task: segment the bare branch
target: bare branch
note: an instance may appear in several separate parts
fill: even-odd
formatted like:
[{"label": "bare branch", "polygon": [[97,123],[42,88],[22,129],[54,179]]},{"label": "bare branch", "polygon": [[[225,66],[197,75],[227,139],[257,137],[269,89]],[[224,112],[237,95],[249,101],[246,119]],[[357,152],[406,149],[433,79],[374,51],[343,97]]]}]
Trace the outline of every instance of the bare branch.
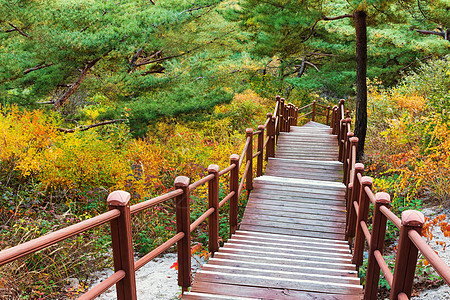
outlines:
[{"label": "bare branch", "polygon": [[320,71],[317,66],[312,63],[305,60],[305,64],[307,64],[311,66],[316,69],[316,71],[320,72]]},{"label": "bare branch", "polygon": [[324,20],[326,21],[337,20],[345,18],[353,18],[353,15],[349,14],[345,14],[347,15],[343,15],[334,17],[328,17],[324,16],[323,19]]},{"label": "bare branch", "polygon": [[24,71],[24,74],[27,74],[31,72],[45,68],[53,65],[53,63],[45,64],[43,63],[35,67],[31,68],[28,69]]},{"label": "bare branch", "polygon": [[14,30],[19,32],[19,34],[28,38],[32,38],[30,36],[21,30],[21,29],[14,25],[10,22],[8,22],[9,25],[14,28]]},{"label": "bare branch", "polygon": [[85,131],[89,129],[105,125],[111,124],[124,122],[126,120],[124,119],[117,119],[113,120],[105,121],[90,125],[86,125],[78,126],[75,128],[70,129],[62,128],[57,128],[58,131],[66,133],[73,133],[76,131]]}]

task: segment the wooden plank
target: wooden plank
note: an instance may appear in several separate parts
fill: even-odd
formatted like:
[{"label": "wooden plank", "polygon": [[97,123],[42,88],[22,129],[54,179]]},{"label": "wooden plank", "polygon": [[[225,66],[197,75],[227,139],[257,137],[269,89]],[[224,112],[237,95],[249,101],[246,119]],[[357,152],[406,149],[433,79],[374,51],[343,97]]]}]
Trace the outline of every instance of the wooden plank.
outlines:
[{"label": "wooden plank", "polygon": [[265,175],[260,177],[255,178],[255,184],[261,183],[265,186],[274,186],[272,185],[287,187],[294,190],[296,189],[305,188],[315,190],[325,190],[328,194],[330,190],[333,193],[337,193],[337,195],[341,195],[345,194],[345,188],[344,184],[329,181],[309,180],[295,179],[283,178]]},{"label": "wooden plank", "polygon": [[322,232],[306,231],[302,231],[294,229],[281,228],[277,228],[269,226],[255,225],[245,224],[241,224],[240,229],[249,231],[253,231],[273,233],[288,234],[288,235],[308,237],[316,237],[332,239],[339,239],[344,240],[344,235],[342,234]]},{"label": "wooden plank", "polygon": [[[254,211],[245,211],[243,220],[256,220],[263,219],[267,221],[274,222],[288,223],[299,224],[307,224],[315,226],[321,226],[325,228],[327,227],[336,228],[336,225],[331,222],[320,219],[318,220],[302,218],[303,217],[297,218],[283,216],[279,216],[265,215],[263,216]],[[338,228],[346,226],[342,222]]]},{"label": "wooden plank", "polygon": [[299,207],[320,210],[327,209],[330,211],[341,211],[345,212],[346,208],[344,204],[339,205],[334,202],[332,206],[330,203],[318,202],[314,203],[303,201],[299,201],[291,200],[293,201],[271,199],[267,199],[252,197],[249,202],[261,204],[272,205],[275,207],[280,206],[285,207],[289,207],[295,208]]},{"label": "wooden plank", "polygon": [[262,217],[269,216],[282,216],[296,218],[300,218],[310,220],[321,220],[329,222],[333,222],[336,223],[335,226],[346,226],[343,224],[338,223],[344,223],[346,222],[345,218],[345,214],[336,215],[334,214],[326,215],[322,215],[316,216],[312,214],[304,213],[295,211],[295,212],[279,210],[265,209],[257,208],[248,206],[245,211],[249,213],[258,214]]},{"label": "wooden plank", "polygon": [[[350,271],[352,272],[356,270],[356,266],[350,263],[344,263],[321,261],[316,261],[301,259],[297,259],[293,260],[290,258],[284,258],[265,256],[260,256],[256,259],[258,263],[273,263],[291,266],[297,266],[311,268],[315,268],[317,267],[325,269],[342,270]],[[244,253],[239,254],[219,251],[214,254],[214,258],[225,259],[236,261],[249,262],[255,262],[255,257]]]},{"label": "wooden plank", "polygon": [[289,206],[279,206],[275,207],[271,205],[267,205],[262,203],[256,203],[250,202],[246,205],[256,210],[272,210],[282,212],[292,212],[311,215],[312,216],[307,219],[322,219],[326,216],[345,216],[345,212],[333,211],[319,211],[316,209],[311,209],[299,207],[295,209]]},{"label": "wooden plank", "polygon": [[[315,197],[316,195],[341,196],[345,196],[345,190],[341,191],[341,192],[319,188],[294,187],[289,187],[289,193],[302,193],[306,195],[308,194]],[[258,188],[265,191],[266,190],[279,191],[281,195],[283,192],[287,190],[288,186],[280,184],[280,185],[274,184],[276,183],[271,184],[267,182],[262,183],[258,180],[254,180],[254,188]]]},{"label": "wooden plank", "polygon": [[220,295],[224,295],[238,297],[247,297],[261,299],[273,299],[296,300],[309,300],[313,299],[332,300],[358,300],[362,297],[358,295],[330,295],[323,293],[319,293],[299,291],[288,289],[269,287],[259,287],[245,286],[229,284],[225,284],[207,281],[204,282],[199,280],[197,284],[193,286],[191,291],[200,293],[205,292]]},{"label": "wooden plank", "polygon": [[323,200],[332,202],[345,203],[345,199],[344,195],[339,196],[337,195],[318,194],[310,193],[311,194],[306,193],[302,193],[286,191],[275,189],[254,188],[250,193],[250,197],[262,198],[277,199],[283,200],[294,199],[304,200],[310,199],[319,201]]},{"label": "wooden plank", "polygon": [[238,274],[222,274],[206,271],[199,271],[197,277],[201,274],[207,276],[201,276],[201,281],[206,282],[212,282],[232,284],[238,284],[244,286],[253,286],[260,287],[275,286],[278,288],[286,288],[292,290],[320,292],[324,292],[332,294],[353,294],[357,295],[362,293],[362,286],[355,285],[334,283],[322,281],[315,281],[296,279],[285,279],[287,278],[280,279],[272,278],[268,276],[254,276]]},{"label": "wooden plank", "polygon": [[269,161],[274,161],[280,163],[286,162],[287,163],[291,164],[295,163],[302,164],[308,164],[324,166],[340,166],[342,169],[343,163],[336,161],[323,162],[311,160],[297,160],[287,159],[273,158],[269,158]]},{"label": "wooden plank", "polygon": [[348,248],[349,246],[347,241],[342,240],[338,239],[334,240],[324,239],[316,237],[299,237],[280,234],[266,233],[255,232],[240,230],[235,235],[245,236],[248,237],[255,238],[257,237],[269,239],[277,239],[281,241],[285,241],[287,240],[295,242],[310,242],[321,243],[325,246],[331,246],[329,245],[335,246],[340,245],[344,246]]},{"label": "wooden plank", "polygon": [[313,180],[321,180],[325,179],[329,181],[341,182],[342,180],[342,176],[336,175],[335,176],[327,174],[328,175],[318,174],[319,173],[315,172],[312,170],[309,172],[300,172],[281,170],[267,170],[267,168],[265,173],[266,175],[275,176],[282,176],[286,178],[308,179]]},{"label": "wooden plank", "polygon": [[345,231],[344,227],[325,227],[317,225],[300,224],[292,223],[285,223],[277,221],[273,221],[262,219],[250,219],[246,218],[241,221],[241,226],[248,225],[270,227],[277,229],[286,229],[302,231],[308,231],[312,233],[317,232],[315,233],[332,234],[340,234],[344,235]]}]

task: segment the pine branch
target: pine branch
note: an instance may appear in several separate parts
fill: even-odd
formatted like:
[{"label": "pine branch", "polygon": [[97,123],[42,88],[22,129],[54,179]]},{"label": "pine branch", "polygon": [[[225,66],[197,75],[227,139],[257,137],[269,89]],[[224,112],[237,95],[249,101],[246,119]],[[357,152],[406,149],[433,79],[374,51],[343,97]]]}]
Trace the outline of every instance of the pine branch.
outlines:
[{"label": "pine branch", "polygon": [[58,131],[66,133],[73,133],[78,130],[79,131],[85,131],[90,129],[93,128],[105,125],[123,122],[126,120],[124,119],[117,119],[113,120],[105,121],[90,125],[84,125],[78,126],[75,128],[70,129],[62,128],[57,128]]},{"label": "pine branch", "polygon": [[31,72],[45,68],[53,65],[53,63],[45,64],[43,63],[35,67],[33,67],[28,69],[23,72],[24,74],[25,75]]},{"label": "pine branch", "polygon": [[329,21],[333,20],[337,20],[345,18],[353,18],[353,15],[349,14],[345,14],[347,15],[343,15],[334,17],[330,17],[324,16],[322,20]]},{"label": "pine branch", "polygon": [[20,35],[21,34],[23,36],[28,37],[26,38],[31,38],[31,36],[30,36],[24,32],[19,28],[10,22],[8,22],[9,25],[14,28],[14,31],[18,31]]}]

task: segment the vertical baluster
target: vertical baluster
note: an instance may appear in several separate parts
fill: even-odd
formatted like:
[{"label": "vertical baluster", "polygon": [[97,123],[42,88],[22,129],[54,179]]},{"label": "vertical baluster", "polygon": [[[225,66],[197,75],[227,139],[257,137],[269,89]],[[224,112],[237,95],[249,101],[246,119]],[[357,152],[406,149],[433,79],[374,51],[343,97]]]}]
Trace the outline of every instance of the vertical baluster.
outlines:
[{"label": "vertical baluster", "polygon": [[273,117],[271,113],[268,113],[267,115],[269,119],[266,132],[267,137],[269,137],[266,148],[266,154],[265,158],[267,162],[269,157],[274,157],[275,155],[275,117]]},{"label": "vertical baluster", "polygon": [[107,199],[109,210],[118,209],[120,212],[120,216],[110,221],[114,267],[114,271],[125,270],[125,277],[116,284],[116,294],[118,300],[133,300],[137,299],[136,288],[136,284],[134,264],[134,253],[132,240],[131,217],[129,200],[130,202],[130,193],[123,191],[115,191],[110,193]]},{"label": "vertical baluster", "polygon": [[400,232],[398,248],[396,258],[393,280],[393,284],[391,288],[390,299],[392,300],[398,298],[398,294],[404,292],[408,298],[411,297],[412,288],[417,261],[418,249],[410,239],[407,233],[411,230],[414,230],[421,234],[424,221],[424,216],[421,212],[413,210],[408,210],[403,212],[401,217],[402,221],[402,225]]},{"label": "vertical baluster", "polygon": [[264,132],[265,128],[264,125],[259,125],[258,128],[259,133],[258,134],[258,150],[259,154],[257,157],[257,166],[256,175],[257,177],[262,176],[263,172],[263,167],[264,151],[263,146],[264,148]]},{"label": "vertical baluster", "polygon": [[380,268],[375,258],[374,253],[377,249],[382,255],[383,251],[386,230],[387,218],[380,212],[380,207],[383,206],[390,207],[390,196],[386,193],[383,192],[375,194],[375,204],[373,218],[371,237],[366,276],[366,282],[364,292],[364,300],[376,300],[378,292],[378,285],[380,272]]},{"label": "vertical baluster", "polygon": [[189,190],[190,178],[183,176],[177,176],[174,182],[175,189],[182,189],[184,193],[176,197],[176,223],[177,233],[184,232],[184,237],[179,241],[177,242],[178,262],[178,285],[182,288],[182,292],[187,291],[190,286],[192,281],[191,266],[191,250],[190,246],[191,242],[190,229],[190,194]]},{"label": "vertical baluster", "polygon": [[329,104],[326,109],[327,110],[326,115],[326,125],[329,126],[330,126],[330,121],[329,123],[330,119],[330,112],[331,108]]},{"label": "vertical baluster", "polygon": [[351,158],[352,152],[351,154],[350,139],[354,136],[353,132],[347,132],[344,144],[345,145],[345,149],[343,171],[343,182],[345,185],[346,187],[348,184],[348,180],[347,182],[348,176],[349,171],[350,173],[351,163]]},{"label": "vertical baluster", "polygon": [[359,210],[357,220],[356,229],[356,233],[354,246],[354,250],[352,262],[359,268],[363,263],[363,256],[365,236],[362,230],[361,223],[362,221],[367,222],[369,209],[369,203],[370,201],[365,191],[365,187],[371,187],[373,182],[372,177],[365,176],[361,178],[361,183],[359,199]]},{"label": "vertical baluster", "polygon": [[230,236],[236,232],[238,223],[238,210],[239,196],[238,192],[239,188],[239,155],[233,153],[230,157],[230,165],[235,165],[235,168],[232,169],[230,173],[230,192],[234,192],[234,195],[230,198],[229,219],[229,225],[230,229],[229,236]]},{"label": "vertical baluster", "polygon": [[208,182],[208,190],[209,208],[214,208],[214,211],[208,219],[208,231],[209,233],[208,248],[212,255],[219,249],[218,235],[219,237],[219,173],[219,166],[214,164],[208,166],[208,173],[214,175],[214,178]]},{"label": "vertical baluster", "polygon": [[246,188],[248,192],[252,190],[253,188],[253,157],[252,159],[253,153],[253,129],[251,128],[247,128],[246,131],[246,138],[250,140],[246,153],[246,164],[249,165],[249,169],[245,181],[246,179]]},{"label": "vertical baluster", "polygon": [[315,121],[316,109],[316,100],[314,100],[312,104],[312,114],[311,121]]}]

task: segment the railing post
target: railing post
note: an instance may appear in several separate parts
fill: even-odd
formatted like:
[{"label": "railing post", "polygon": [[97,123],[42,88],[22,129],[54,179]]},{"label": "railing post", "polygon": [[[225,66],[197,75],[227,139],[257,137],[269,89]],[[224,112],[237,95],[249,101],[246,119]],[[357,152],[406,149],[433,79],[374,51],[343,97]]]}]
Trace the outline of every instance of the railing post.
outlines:
[{"label": "railing post", "polygon": [[377,299],[380,268],[376,260],[374,253],[376,249],[382,254],[383,252],[387,219],[380,210],[380,206],[390,206],[390,198],[389,194],[382,192],[375,194],[375,205],[374,209],[370,245],[366,275],[366,279],[364,291],[364,300],[375,300]]},{"label": "railing post", "polygon": [[247,128],[246,131],[246,138],[250,140],[249,143],[246,153],[246,158],[245,156],[246,164],[247,166],[249,163],[249,167],[246,178],[246,187],[247,191],[251,191],[253,188],[253,129],[251,128]]},{"label": "railing post", "polygon": [[130,193],[123,191],[115,191],[110,193],[107,199],[109,210],[118,209],[120,212],[120,216],[110,221],[113,253],[114,268],[115,272],[121,270],[125,270],[125,277],[116,284],[116,294],[118,300],[133,300],[137,299],[136,288],[136,284],[134,262],[134,253],[132,240],[131,217],[129,200],[130,202]]},{"label": "railing post", "polygon": [[230,198],[229,219],[229,226],[230,228],[229,233],[229,237],[236,232],[238,223],[238,208],[239,196],[238,192],[239,188],[239,155],[233,153],[230,157],[230,165],[235,165],[235,167],[231,170],[230,175],[230,192],[234,192],[234,195]]},{"label": "railing post", "polygon": [[414,230],[421,234],[424,221],[424,216],[421,212],[413,210],[408,210],[403,212],[401,217],[402,221],[402,225],[400,231],[399,241],[393,277],[393,283],[391,288],[390,299],[397,299],[399,293],[405,293],[409,299],[411,295],[412,287],[417,262],[418,250],[407,234],[410,230]]},{"label": "railing post", "polygon": [[342,162],[344,161],[344,141],[343,143],[345,132],[347,119],[341,119],[339,124],[338,146],[339,144],[339,161]]},{"label": "railing post", "polygon": [[208,188],[209,208],[214,208],[214,211],[208,219],[208,230],[209,234],[208,247],[209,251],[212,255],[219,250],[219,245],[218,239],[219,233],[219,173],[219,166],[214,164],[208,166],[208,173],[214,175],[214,178],[208,182]]},{"label": "railing post", "polygon": [[298,107],[295,106],[294,109],[294,121],[293,125],[296,126],[298,126]]},{"label": "railing post", "polygon": [[329,126],[330,124],[330,112],[331,108],[329,104],[327,107],[326,120],[326,125]]},{"label": "railing post", "polygon": [[353,132],[347,132],[345,140],[345,148],[344,146],[345,151],[343,165],[343,182],[347,187],[348,183],[348,173],[350,172],[351,164],[351,154],[352,156],[350,145],[350,139],[354,136]]},{"label": "railing post", "polygon": [[184,232],[184,237],[179,241],[177,242],[178,262],[178,285],[181,286],[183,292],[187,291],[190,286],[192,281],[191,266],[191,251],[190,246],[191,242],[190,229],[190,194],[189,190],[190,178],[183,176],[177,176],[174,182],[175,189],[182,189],[184,193],[176,197],[176,223],[177,233]]},{"label": "railing post", "polygon": [[259,125],[258,128],[259,133],[258,134],[258,150],[259,154],[257,157],[257,166],[256,175],[257,177],[262,176],[263,172],[263,167],[264,151],[263,146],[264,148],[264,132],[265,128],[264,125]]},{"label": "railing post", "polygon": [[282,98],[280,100],[280,109],[281,117],[280,132],[285,132],[286,130],[285,131],[286,126],[285,122],[286,114],[285,104],[285,100],[286,99]]},{"label": "railing post", "polygon": [[357,219],[356,230],[356,234],[355,239],[353,256],[352,263],[356,265],[358,269],[363,263],[363,256],[365,236],[362,230],[361,222],[367,222],[369,209],[369,203],[370,201],[365,191],[365,187],[371,187],[373,182],[372,178],[367,176],[363,176],[361,181],[361,185],[359,193],[359,210]]},{"label": "railing post", "polygon": [[347,171],[345,178],[345,184],[348,188],[349,183],[350,184],[352,177],[351,171],[352,169],[352,164],[357,162],[353,162],[353,148],[355,145],[355,149],[357,153],[357,145],[359,140],[358,138],[353,136],[354,135],[352,131],[351,133],[347,133],[349,134],[349,156],[348,154],[349,159]]},{"label": "railing post", "polygon": [[278,137],[279,134],[281,130],[281,122],[282,124],[281,116],[282,106],[281,102],[281,98],[280,96],[276,96],[276,101],[278,102],[278,106],[277,115],[274,117],[278,118],[278,122],[276,128],[276,136]]},{"label": "railing post", "polygon": [[353,203],[356,201],[359,205],[359,200],[361,185],[358,181],[358,174],[362,174],[364,171],[364,165],[360,163],[355,164],[355,169],[353,182],[351,188],[351,192],[349,200],[347,203],[346,234],[346,238],[351,246],[353,242],[352,240],[355,235],[356,221],[356,212]]},{"label": "railing post", "polygon": [[316,107],[316,100],[314,100],[312,104],[312,112],[311,121],[315,121]]},{"label": "railing post", "polygon": [[336,124],[337,114],[337,110],[338,110],[337,106],[334,106],[332,110],[332,115],[331,113],[332,118],[331,122],[332,134],[335,135],[337,134],[337,129],[335,128],[337,128]]},{"label": "railing post", "polygon": [[267,162],[269,157],[274,157],[275,155],[275,134],[276,136],[275,127],[275,122],[276,118],[271,115],[273,114],[269,113],[268,112],[267,116],[269,120],[267,127],[266,134],[269,139],[267,143],[266,150],[266,154],[265,158]]}]

